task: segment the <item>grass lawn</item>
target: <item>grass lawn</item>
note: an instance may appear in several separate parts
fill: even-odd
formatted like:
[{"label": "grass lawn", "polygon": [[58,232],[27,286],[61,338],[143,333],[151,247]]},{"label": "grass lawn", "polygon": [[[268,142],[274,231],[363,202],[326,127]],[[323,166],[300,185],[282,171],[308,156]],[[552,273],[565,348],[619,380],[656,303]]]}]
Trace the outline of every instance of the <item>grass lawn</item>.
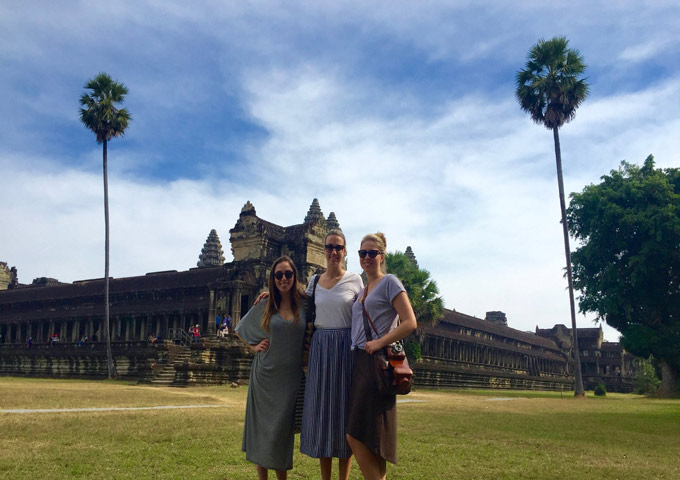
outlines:
[{"label": "grass lawn", "polygon": [[[387,467],[389,479],[518,479],[680,479],[680,401],[611,394],[604,398],[574,399],[570,393],[501,391],[447,391],[419,390],[408,395],[398,407],[400,465]],[[181,409],[29,413],[0,412],[0,479],[256,479],[255,468],[246,461],[240,449],[247,388],[209,387],[182,389],[145,387],[122,382],[0,378],[0,410],[215,405],[221,407]],[[318,462],[297,452],[289,479],[318,478]],[[361,479],[358,467],[354,464],[351,479]]]}]

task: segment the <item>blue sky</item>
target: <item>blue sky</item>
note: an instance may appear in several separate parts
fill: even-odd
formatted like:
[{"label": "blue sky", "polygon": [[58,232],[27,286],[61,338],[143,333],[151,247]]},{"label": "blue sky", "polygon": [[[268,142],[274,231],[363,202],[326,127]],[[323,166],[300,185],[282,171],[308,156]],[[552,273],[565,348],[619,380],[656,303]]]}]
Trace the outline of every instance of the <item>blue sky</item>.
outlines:
[{"label": "blue sky", "polygon": [[[488,310],[504,310],[512,327],[527,330],[569,322],[552,134],[522,113],[514,98],[514,78],[536,40],[565,34],[585,58],[591,93],[573,121],[561,129],[566,192],[579,191],[626,160],[640,164],[650,152],[661,167],[678,166],[680,115],[680,8],[671,2],[399,2],[201,2],[197,5],[167,1],[65,2],[36,1],[0,3],[0,223],[0,260],[17,266],[21,283],[45,275],[67,281],[103,276],[103,201],[100,146],[78,120],[78,100],[85,82],[102,70],[130,88],[126,104],[134,119],[125,136],[110,143],[111,273],[116,277],[194,267],[209,230],[216,228],[230,260],[228,237],[243,204],[250,200],[262,218],[284,226],[301,222],[315,196],[326,215],[334,210],[354,252],[363,233],[385,231],[390,251],[412,246],[420,263],[437,280],[447,307],[482,318]],[[579,316],[579,326],[592,326],[592,316]],[[616,341],[616,332],[607,328],[605,338]],[[360,270],[353,253],[349,269]]]}]

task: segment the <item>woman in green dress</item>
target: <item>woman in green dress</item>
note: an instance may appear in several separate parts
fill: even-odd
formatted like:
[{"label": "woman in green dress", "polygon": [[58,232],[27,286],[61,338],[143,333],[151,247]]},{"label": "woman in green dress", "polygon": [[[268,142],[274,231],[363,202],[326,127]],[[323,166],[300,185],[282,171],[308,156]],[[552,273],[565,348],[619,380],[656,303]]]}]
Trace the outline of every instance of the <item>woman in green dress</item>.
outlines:
[{"label": "woman in green dress", "polygon": [[255,353],[250,375],[242,448],[246,455],[246,459],[256,465],[259,480],[268,479],[268,469],[274,469],[279,480],[287,478],[287,470],[292,469],[294,438],[294,411],[297,392],[302,374],[302,349],[306,322],[303,302],[305,297],[295,265],[289,257],[283,256],[275,261],[269,275],[269,298],[252,307],[236,326],[236,333]]}]

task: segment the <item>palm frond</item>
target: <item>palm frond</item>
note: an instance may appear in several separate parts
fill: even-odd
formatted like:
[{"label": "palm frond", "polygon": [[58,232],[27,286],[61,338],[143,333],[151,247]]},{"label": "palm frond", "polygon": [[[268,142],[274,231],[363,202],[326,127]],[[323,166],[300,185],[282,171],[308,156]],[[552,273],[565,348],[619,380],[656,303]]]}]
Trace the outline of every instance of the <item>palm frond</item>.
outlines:
[{"label": "palm frond", "polygon": [[85,84],[85,88],[91,92],[81,95],[80,103],[83,108],[80,109],[80,119],[85,126],[94,132],[99,143],[115,137],[122,136],[132,119],[126,108],[118,109],[117,105],[123,103],[128,90],[123,84],[113,81],[110,76],[105,73],[100,73]]},{"label": "palm frond", "polygon": [[516,74],[516,96],[521,108],[529,114],[534,122],[543,125],[549,129],[558,128],[574,118],[576,110],[585,99],[589,92],[589,88],[586,79],[580,77],[586,68],[583,58],[578,50],[568,48],[569,41],[563,36],[547,40],[540,39],[529,52],[525,68]]}]

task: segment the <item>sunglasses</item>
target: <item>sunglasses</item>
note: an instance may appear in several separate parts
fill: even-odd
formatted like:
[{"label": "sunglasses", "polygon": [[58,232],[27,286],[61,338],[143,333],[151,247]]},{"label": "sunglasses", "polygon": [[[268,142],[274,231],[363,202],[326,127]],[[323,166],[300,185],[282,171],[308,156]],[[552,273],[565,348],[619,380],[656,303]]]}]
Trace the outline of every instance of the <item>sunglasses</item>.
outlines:
[{"label": "sunglasses", "polygon": [[382,254],[382,252],[378,250],[359,250],[358,253],[360,258],[364,258],[368,255],[369,258],[373,259],[377,257],[377,255]]},{"label": "sunglasses", "polygon": [[285,275],[285,279],[290,279],[294,276],[294,272],[290,270],[288,270],[284,272],[279,271],[274,274],[274,277],[278,280],[282,280]]},{"label": "sunglasses", "polygon": [[345,249],[344,245],[340,245],[326,244],[325,249],[328,253],[332,253],[334,249],[337,253],[341,252]]}]

